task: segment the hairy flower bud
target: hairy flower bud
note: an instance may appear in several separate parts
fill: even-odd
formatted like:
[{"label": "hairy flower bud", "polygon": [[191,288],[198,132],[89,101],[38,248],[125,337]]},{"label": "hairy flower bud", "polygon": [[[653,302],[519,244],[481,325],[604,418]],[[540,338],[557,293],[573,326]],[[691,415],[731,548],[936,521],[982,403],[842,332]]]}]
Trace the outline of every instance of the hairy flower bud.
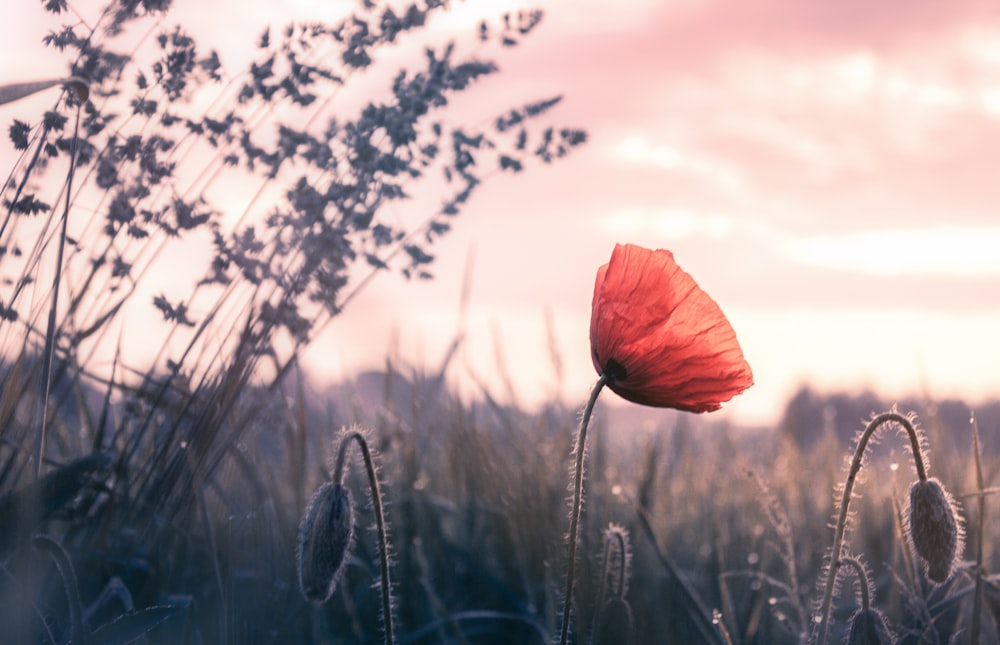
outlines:
[{"label": "hairy flower bud", "polygon": [[905,528],[912,550],[923,562],[927,576],[932,582],[943,583],[949,578],[962,551],[964,540],[963,528],[955,501],[938,480],[933,478],[915,482],[910,487],[907,507],[904,514],[906,524]]},{"label": "hairy flower bud", "polygon": [[297,556],[300,588],[304,596],[309,600],[320,603],[324,602],[330,598],[342,573],[352,541],[354,523],[352,498],[349,489],[339,483],[327,482],[318,489],[310,501],[299,527]]},{"label": "hairy flower bud", "polygon": [[884,615],[876,609],[870,608],[868,609],[859,609],[852,618],[845,641],[845,645],[889,645],[894,642],[892,634],[889,629]]},{"label": "hairy flower bud", "polygon": [[633,627],[633,620],[630,605],[626,600],[616,597],[611,597],[602,607],[598,615],[594,643],[617,643],[623,645],[630,643]]}]

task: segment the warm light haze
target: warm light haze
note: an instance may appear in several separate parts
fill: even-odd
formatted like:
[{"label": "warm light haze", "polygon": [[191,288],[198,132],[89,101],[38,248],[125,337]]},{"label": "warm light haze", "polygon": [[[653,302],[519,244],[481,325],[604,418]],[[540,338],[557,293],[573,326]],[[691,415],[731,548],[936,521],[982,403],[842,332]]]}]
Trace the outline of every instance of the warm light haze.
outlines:
[{"label": "warm light haze", "polygon": [[[722,408],[735,422],[775,423],[789,394],[806,382],[819,389],[872,389],[890,398],[914,394],[979,401],[1000,393],[1000,230],[997,158],[1000,147],[1000,6],[992,2],[841,2],[681,0],[554,0],[540,3],[546,19],[531,38],[497,58],[502,72],[463,95],[461,100],[506,107],[562,93],[552,118],[588,130],[589,143],[552,167],[533,166],[521,175],[500,174],[485,183],[447,236],[435,246],[434,281],[410,283],[388,271],[367,285],[313,345],[303,362],[320,383],[349,379],[359,370],[383,368],[388,354],[414,366],[435,369],[458,333],[465,339],[448,375],[471,397],[484,382],[501,401],[510,396],[501,383],[509,377],[518,403],[532,405],[555,395],[581,402],[597,376],[591,363],[588,330],[595,272],[619,242],[667,249],[720,305],[735,328],[756,384]],[[176,0],[172,19],[183,20],[203,43],[218,46],[223,59],[247,55],[264,24],[282,25],[294,18],[336,19],[350,3]],[[4,57],[0,71],[4,82],[63,75],[62,61],[36,42],[51,26],[35,2],[0,9],[4,42],[22,55]],[[477,21],[529,4],[465,1],[424,35],[473,33]],[[20,105],[0,107],[4,130],[13,118],[26,118]],[[97,2],[69,3],[84,15],[95,14]],[[554,369],[550,337],[562,361],[561,375]]]}]

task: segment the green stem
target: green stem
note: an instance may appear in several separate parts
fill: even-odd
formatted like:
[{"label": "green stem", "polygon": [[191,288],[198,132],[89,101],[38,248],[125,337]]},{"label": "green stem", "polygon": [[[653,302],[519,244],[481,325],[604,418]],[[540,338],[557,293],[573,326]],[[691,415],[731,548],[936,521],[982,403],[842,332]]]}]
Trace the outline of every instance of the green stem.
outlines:
[{"label": "green stem", "polygon": [[566,580],[560,636],[560,645],[568,645],[569,627],[572,610],[577,547],[578,543],[579,525],[582,509],[583,482],[585,473],[586,437],[590,419],[599,394],[608,381],[605,375],[601,375],[592,390],[584,412],[576,439],[574,472],[574,491],[570,519],[570,527],[568,535],[568,555]]},{"label": "green stem", "polygon": [[828,633],[833,593],[837,576],[842,563],[841,558],[849,508],[856,477],[862,466],[864,452],[873,434],[884,424],[890,422],[899,423],[908,434],[918,477],[922,481],[926,481],[927,477],[918,435],[910,420],[904,416],[895,412],[888,412],[877,416],[870,422],[860,437],[844,488],[837,521],[833,545],[830,556],[830,562],[821,609],[821,618],[817,630],[816,645],[825,645]]},{"label": "green stem", "polygon": [[355,441],[360,449],[365,466],[371,492],[373,509],[376,521],[377,538],[379,543],[379,559],[381,578],[380,590],[381,594],[384,634],[386,645],[394,645],[394,630],[387,531],[381,497],[380,485],[373,458],[365,436],[361,431],[353,430],[340,442],[334,473],[333,482],[344,483],[346,452],[350,441]]}]

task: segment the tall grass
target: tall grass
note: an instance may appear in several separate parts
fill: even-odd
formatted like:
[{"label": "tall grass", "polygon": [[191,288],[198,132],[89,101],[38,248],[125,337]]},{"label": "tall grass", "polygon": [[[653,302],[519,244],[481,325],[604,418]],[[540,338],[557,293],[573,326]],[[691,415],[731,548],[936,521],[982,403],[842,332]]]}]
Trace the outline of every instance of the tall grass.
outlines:
[{"label": "tall grass", "polygon": [[[161,508],[127,509],[118,474],[96,461],[70,465],[56,472],[65,480],[38,494],[44,507],[61,506],[33,524],[33,531],[57,537],[75,566],[87,624],[93,629],[126,613],[126,605],[110,589],[126,590],[130,609],[177,608],[147,635],[154,642],[381,642],[378,547],[375,512],[368,503],[357,503],[357,540],[331,600],[317,606],[299,594],[295,567],[296,533],[305,498],[330,477],[340,428],[358,422],[377,429],[372,439],[379,449],[385,507],[395,559],[393,573],[398,642],[544,643],[558,633],[561,548],[565,531],[565,468],[575,423],[574,409],[555,404],[535,413],[485,402],[463,402],[432,375],[392,362],[375,405],[362,405],[350,388],[322,394],[289,383],[287,392],[245,391],[233,408],[259,410],[209,480],[197,487],[191,508],[173,508],[176,519],[169,522]],[[726,642],[720,629],[712,631],[713,609],[735,643],[796,643],[805,641],[831,532],[833,495],[847,448],[831,436],[808,449],[774,431],[749,432],[721,424],[663,421],[636,446],[636,429],[598,414],[584,519],[575,620],[578,642],[588,642],[607,598],[606,529],[611,521],[630,537],[631,571],[624,596],[632,617],[632,642]],[[903,643],[969,641],[977,566],[965,561],[942,586],[929,583],[909,552],[894,509],[902,510],[908,486],[896,461],[908,447],[884,438],[867,460],[853,505],[848,542],[869,567],[873,602]],[[36,636],[43,623],[54,634],[66,634],[71,622],[58,572],[44,559],[29,558],[24,546],[5,550],[5,606],[23,606],[25,580],[37,581],[24,615],[3,611],[3,621]],[[967,465],[974,459],[969,451],[936,457],[933,470],[960,495],[989,502],[997,471],[985,475],[984,495]],[[983,540],[980,644],[996,639],[998,553],[989,537]],[[839,642],[860,604],[842,584],[833,598],[829,642]],[[73,421],[57,415],[52,434],[61,443],[73,440]],[[357,468],[347,473],[347,483],[355,492],[367,489],[366,475]],[[977,532],[978,513],[969,513],[970,541]],[[988,518],[984,535],[996,534],[997,522]]]}]

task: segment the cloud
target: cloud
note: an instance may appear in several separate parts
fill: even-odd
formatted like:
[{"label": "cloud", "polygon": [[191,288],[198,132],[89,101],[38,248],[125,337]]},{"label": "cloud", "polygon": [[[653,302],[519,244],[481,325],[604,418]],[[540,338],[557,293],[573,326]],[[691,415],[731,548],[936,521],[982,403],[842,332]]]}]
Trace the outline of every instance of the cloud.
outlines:
[{"label": "cloud", "polygon": [[780,245],[783,253],[795,263],[873,275],[928,277],[932,276],[1000,278],[1000,258],[995,251],[1000,245],[1000,228],[968,229],[949,227],[913,230],[886,230],[866,231],[844,235],[822,235],[787,240]]},{"label": "cloud", "polygon": [[1000,302],[990,295],[1000,293],[1000,262],[991,251],[1000,240],[1000,229],[884,229],[869,233],[827,234],[800,234],[769,226],[740,213],[699,213],[653,209],[645,211],[612,211],[597,225],[607,238],[673,250],[678,261],[717,301],[758,310],[777,310],[790,307],[815,309],[819,311],[908,309],[928,313],[946,311],[957,314],[1000,310]]},{"label": "cloud", "polygon": [[713,51],[750,46],[762,46],[771,51],[798,53],[823,51],[861,45],[883,51],[909,46],[914,40],[939,37],[942,33],[966,25],[993,21],[1000,17],[1000,7],[988,0],[957,0],[953,2],[941,2],[937,0],[886,0],[874,5],[866,0],[845,0],[838,2],[787,0],[751,0],[735,3],[724,0],[690,4],[683,8],[667,5],[650,21],[661,26],[665,38],[690,51]]},{"label": "cloud", "polygon": [[738,171],[725,162],[691,151],[686,151],[667,145],[653,145],[647,140],[638,136],[629,136],[620,143],[615,151],[617,158],[628,164],[645,164],[659,169],[686,174],[695,180],[707,182],[711,188],[731,193],[740,192],[743,183]]},{"label": "cloud", "polygon": [[716,2],[673,3],[654,10],[642,3],[642,23],[619,28],[613,24],[581,35],[579,25],[561,30],[562,13],[557,6],[531,49],[504,66],[514,78],[530,80],[532,87],[563,86],[567,97],[561,112],[592,130],[593,146],[582,154],[607,155],[594,164],[628,160],[647,163],[644,179],[668,171],[673,191],[727,208],[734,204],[710,192],[739,186],[746,193],[728,196],[767,211],[778,201],[801,213],[795,225],[846,230],[879,219],[896,226],[958,222],[968,227],[988,224],[1000,194],[989,160],[1000,145],[1000,49],[994,44],[1000,32],[1000,8],[984,2],[937,2],[835,3],[760,0],[740,3]]},{"label": "cloud", "polygon": [[737,228],[737,224],[731,216],[720,213],[700,213],[678,208],[657,210],[624,209],[615,211],[599,221],[598,227],[616,239],[662,239],[674,242],[694,237],[725,238],[731,235]]}]

